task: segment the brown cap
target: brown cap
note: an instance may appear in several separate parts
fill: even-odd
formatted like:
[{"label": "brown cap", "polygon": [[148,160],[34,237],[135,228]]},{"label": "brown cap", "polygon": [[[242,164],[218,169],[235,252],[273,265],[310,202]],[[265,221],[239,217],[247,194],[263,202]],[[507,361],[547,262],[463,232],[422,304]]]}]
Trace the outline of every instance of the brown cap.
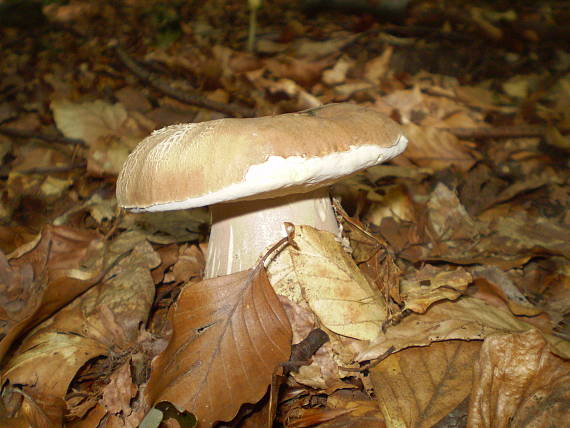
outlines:
[{"label": "brown cap", "polygon": [[359,170],[381,163],[398,155],[406,148],[407,140],[396,123],[376,110],[352,104],[345,103],[328,105],[296,113],[256,118],[236,119],[230,118],[198,123],[174,125],[155,131],[138,145],[125,162],[117,182],[117,199],[120,206],[139,211],[160,211],[191,208],[229,201],[268,198],[309,191],[334,182]]}]

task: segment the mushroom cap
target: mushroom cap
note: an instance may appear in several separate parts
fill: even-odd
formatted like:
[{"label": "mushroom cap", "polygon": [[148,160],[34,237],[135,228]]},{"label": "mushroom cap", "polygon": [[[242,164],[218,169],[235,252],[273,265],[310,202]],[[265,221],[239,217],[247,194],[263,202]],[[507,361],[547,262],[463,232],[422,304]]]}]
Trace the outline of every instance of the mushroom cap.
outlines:
[{"label": "mushroom cap", "polygon": [[398,155],[406,148],[407,140],[398,124],[378,111],[358,105],[344,103],[327,105],[296,113],[245,119],[228,118],[204,122],[169,126],[154,132],[137,146],[125,162],[117,182],[117,199],[120,206],[137,211],[161,211],[199,207],[223,202],[277,197],[288,194],[307,192],[332,183],[359,170],[381,163]]}]

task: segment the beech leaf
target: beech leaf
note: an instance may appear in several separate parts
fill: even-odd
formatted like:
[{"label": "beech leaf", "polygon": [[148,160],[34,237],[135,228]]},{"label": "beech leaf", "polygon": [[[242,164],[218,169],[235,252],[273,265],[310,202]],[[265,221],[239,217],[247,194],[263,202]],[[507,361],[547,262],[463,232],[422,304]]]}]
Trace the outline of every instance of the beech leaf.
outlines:
[{"label": "beech leaf", "polygon": [[[532,325],[515,317],[511,313],[491,305],[478,298],[465,296],[454,302],[446,301],[431,306],[424,314],[412,314],[406,317],[397,325],[391,326],[380,334],[374,341],[353,346],[357,354],[355,361],[372,360],[380,356],[391,348],[396,351],[413,346],[425,346],[434,342],[459,339],[464,340],[482,340],[492,335],[508,333],[519,333],[533,329]],[[566,359],[570,359],[570,342],[554,335],[541,332],[548,344],[552,353]]]},{"label": "beech leaf", "polygon": [[253,269],[186,285],[170,314],[173,332],[169,346],[153,361],[152,371],[147,390],[149,401],[154,404],[167,400],[179,409],[193,412],[200,421],[200,426],[210,426],[218,420],[225,421],[232,419],[243,403],[253,403],[261,399],[270,383],[275,367],[289,358],[291,349],[291,328],[285,312],[270,284],[264,267],[260,265]]},{"label": "beech leaf", "polygon": [[455,341],[433,343],[428,347],[413,347],[391,355],[370,371],[375,393],[388,427],[432,427],[468,397],[473,383],[473,372],[472,368],[478,357],[481,342]]},{"label": "beech leaf", "polygon": [[570,400],[570,363],[552,354],[549,344],[543,335],[535,329],[524,332],[496,335],[486,339],[482,346],[479,360],[475,363],[474,376],[474,383],[469,406],[468,426],[487,428],[494,427],[557,427],[568,426],[568,404]]},{"label": "beech leaf", "polygon": [[[123,352],[135,346],[140,325],[147,321],[155,290],[148,268],[156,265],[159,260],[151,245],[144,241],[111,270],[108,278],[85,292],[35,328],[22,340],[13,356],[8,360],[0,374],[0,382],[4,385],[8,382],[12,385],[18,385],[23,391],[25,404],[22,411],[30,421],[31,426],[51,426],[32,422],[46,416],[54,426],[62,426],[63,415],[67,409],[65,398],[72,380],[87,361],[100,356],[117,358]],[[5,389],[2,394],[8,395]]]},{"label": "beech leaf", "polygon": [[373,288],[361,272],[351,257],[336,240],[333,234],[307,226],[295,226],[295,239],[298,249],[289,247],[284,250],[282,257],[288,257],[291,261],[282,264],[290,266],[289,270],[284,274],[272,276],[272,282],[277,292],[295,302],[304,300],[326,328],[341,335],[363,340],[372,340],[377,336],[386,317],[386,307],[378,290]]}]

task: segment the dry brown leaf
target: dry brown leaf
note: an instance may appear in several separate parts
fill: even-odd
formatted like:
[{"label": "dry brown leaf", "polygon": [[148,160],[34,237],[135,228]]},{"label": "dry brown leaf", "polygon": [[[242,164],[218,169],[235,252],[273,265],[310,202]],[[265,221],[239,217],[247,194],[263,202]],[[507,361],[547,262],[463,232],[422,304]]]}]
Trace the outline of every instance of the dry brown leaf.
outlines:
[{"label": "dry brown leaf", "polygon": [[351,413],[352,409],[338,409],[316,408],[306,408],[300,407],[294,409],[287,414],[284,423],[288,428],[304,428],[319,425],[324,422],[330,421],[347,414]]},{"label": "dry brown leaf", "polygon": [[570,362],[562,360],[552,354],[547,343],[536,329],[517,334],[497,335],[486,339],[482,347],[479,360],[475,366],[475,383],[471,397],[468,423],[470,427],[492,428],[513,427],[559,427],[568,426],[570,395]]},{"label": "dry brown leaf", "polygon": [[90,145],[89,152],[87,159],[87,170],[90,174],[95,176],[114,175],[118,175],[132,148],[131,144],[127,145],[116,136],[105,136],[96,140]]},{"label": "dry brown leaf", "polygon": [[86,142],[89,147],[87,170],[94,175],[118,174],[122,165],[128,154],[140,140],[149,131],[148,126],[154,125],[141,115],[130,117],[125,108],[119,103],[111,104],[98,100],[92,102],[78,103],[63,100],[61,101],[52,101],[51,106],[57,126],[66,137],[81,139]]},{"label": "dry brown leaf", "polygon": [[395,109],[401,118],[403,123],[408,123],[412,122],[412,117],[417,115],[416,112],[425,110],[424,101],[425,96],[421,91],[419,86],[415,86],[411,89],[397,90],[385,96],[376,103],[381,105],[378,107],[385,112],[383,113],[390,115],[390,110]]},{"label": "dry brown leaf", "polygon": [[503,97],[501,100],[500,94],[491,91],[481,86],[477,87],[471,86],[459,86],[453,89],[458,100],[475,107],[478,108],[489,111],[497,111],[509,114],[517,111],[517,107],[507,106],[502,106],[497,103],[500,101],[508,101]]},{"label": "dry brown leaf", "polygon": [[21,411],[31,420],[45,414],[57,426],[61,426],[61,421],[65,407],[64,399],[70,383],[80,368],[89,360],[102,355],[108,356],[133,346],[138,336],[140,325],[146,322],[154,296],[154,285],[149,272],[159,261],[151,246],[147,243],[139,245],[109,273],[109,279],[92,288],[33,330],[23,341],[15,354],[7,363],[1,375],[2,383],[8,382],[12,385],[21,385],[26,395]]},{"label": "dry brown leaf", "polygon": [[418,313],[423,313],[435,302],[445,299],[454,300],[460,297],[468,287],[472,280],[471,274],[467,272],[461,267],[454,270],[446,270],[429,265],[425,265],[409,277],[403,278],[400,284],[402,297],[405,304],[405,309]]},{"label": "dry brown leaf", "polygon": [[[116,418],[120,419],[114,423],[118,426],[125,426],[124,421],[129,419],[133,412],[133,405],[134,399],[139,389],[133,384],[131,369],[131,362],[127,361],[109,376],[109,381],[101,391],[101,397],[98,404],[104,407],[111,418]],[[141,418],[137,418],[138,420],[132,426],[134,427],[139,425]],[[108,420],[109,427],[114,425]]]},{"label": "dry brown leaf", "polygon": [[351,43],[357,36],[353,34],[340,32],[330,36],[323,41],[317,41],[310,39],[298,39],[294,45],[294,51],[297,57],[320,58],[337,53],[341,51],[343,47],[344,47]]},{"label": "dry brown leaf", "polygon": [[21,416],[16,418],[11,418],[0,416],[0,426],[4,427],[17,428],[29,428],[30,426],[29,422],[27,421],[25,417]]},{"label": "dry brown leaf", "polygon": [[272,272],[272,283],[278,294],[285,296],[294,302],[306,301],[312,310],[326,328],[338,334],[364,340],[370,340],[376,337],[386,316],[385,305],[378,291],[374,289],[360,271],[353,260],[336,240],[333,234],[315,229],[309,226],[295,226],[295,241],[299,250],[290,247],[286,248],[281,256],[290,260],[285,264],[290,270],[286,272]]},{"label": "dry brown leaf", "polygon": [[364,66],[364,77],[371,82],[375,84],[379,84],[382,78],[384,78],[390,70],[390,62],[394,50],[392,46],[387,46],[383,53],[376,57],[368,61]]},{"label": "dry brown leaf", "polygon": [[186,285],[170,313],[173,329],[173,335],[167,349],[153,361],[152,371],[147,390],[149,401],[153,404],[163,401],[169,401],[177,407],[194,413],[205,428],[220,420],[227,421],[234,417],[242,404],[256,402],[265,394],[276,366],[289,358],[291,347],[291,328],[284,310],[268,281],[264,268],[259,266],[254,269]]},{"label": "dry brown leaf", "polygon": [[481,342],[448,341],[432,344],[428,347],[414,347],[391,355],[370,371],[372,383],[388,428],[395,427],[432,427],[463,401],[470,393],[473,381],[472,367],[478,356]]},{"label": "dry brown leaf", "polygon": [[127,119],[128,115],[124,107],[120,104],[109,104],[101,100],[97,100],[93,102],[75,103],[64,100],[51,102],[51,107],[57,127],[67,137],[80,139],[90,144],[94,143],[101,137],[112,135],[117,135],[122,125]]},{"label": "dry brown leaf", "polygon": [[367,199],[373,202],[371,206],[367,211],[363,220],[376,225],[380,225],[383,219],[387,217],[392,217],[400,221],[407,221],[412,222],[416,221],[414,204],[412,197],[406,186],[400,185],[395,185],[391,186],[383,186],[381,196],[377,197],[375,192],[368,192]]},{"label": "dry brown leaf", "polygon": [[506,180],[499,178],[494,170],[490,166],[480,163],[462,176],[462,182],[459,187],[458,192],[461,201],[470,215],[476,216],[487,208],[496,203],[497,195],[508,186]]},{"label": "dry brown leaf", "polygon": [[371,417],[376,417],[379,424],[383,419],[377,401],[363,391],[356,389],[340,389],[328,394],[327,400],[327,407],[334,408],[344,408],[352,410],[351,416],[360,417],[366,416]]},{"label": "dry brown leaf", "polygon": [[410,141],[406,151],[403,156],[421,167],[427,167],[439,170],[447,168],[451,165],[454,165],[462,171],[467,171],[472,167],[476,160],[467,147],[453,135],[451,133],[434,128],[427,127],[423,128],[417,126],[412,123],[404,125],[404,130]]},{"label": "dry brown leaf", "polygon": [[269,58],[264,61],[265,67],[277,77],[281,79],[285,79],[293,81],[297,84],[304,87],[309,87],[319,80],[324,69],[334,64],[336,54],[319,60],[313,61],[303,59],[299,59],[283,55],[276,58]]},{"label": "dry brown leaf", "polygon": [[[378,236],[373,235],[367,231],[359,220],[348,217],[340,205],[336,204],[334,209],[343,217],[342,230],[349,238],[352,251],[352,258],[358,263],[361,270],[368,279],[371,284],[375,285],[384,297],[385,302],[389,302],[391,299],[399,305],[401,301],[399,279],[401,271],[397,265],[387,243]],[[388,310],[396,313],[396,307]]]},{"label": "dry brown leaf", "polygon": [[329,85],[336,85],[342,83],[346,80],[346,76],[349,71],[354,65],[354,61],[347,56],[343,55],[338,60],[334,66],[330,69],[323,71],[323,82]]},{"label": "dry brown leaf", "polygon": [[515,315],[534,316],[539,314],[541,310],[533,305],[521,292],[505,272],[494,266],[489,266],[485,267],[477,267],[471,271],[476,281],[485,281],[500,297],[507,304],[509,308]]},{"label": "dry brown leaf", "polygon": [[440,244],[450,245],[449,241],[460,241],[459,246],[465,246],[465,241],[472,244],[477,241],[478,230],[477,226],[460,202],[455,192],[451,190],[443,183],[438,183],[434,190],[431,194],[427,203],[428,217],[432,233],[431,234],[435,245]]},{"label": "dry brown leaf", "polygon": [[207,208],[203,209],[180,210],[150,213],[127,213],[121,220],[120,227],[132,230],[140,230],[145,231],[146,239],[153,243],[166,244],[177,242],[194,241],[200,237],[201,230],[209,221],[209,213]]},{"label": "dry brown leaf", "polygon": [[47,147],[31,144],[20,147],[18,145],[14,150],[14,154],[16,158],[13,163],[10,172],[10,176],[20,171],[25,171],[29,170],[53,167],[62,166],[68,164],[69,160],[67,156],[56,149]]},{"label": "dry brown leaf", "polygon": [[496,219],[492,225],[493,233],[481,242],[480,251],[491,251],[509,254],[522,254],[526,255],[541,254],[545,252],[570,258],[570,225],[558,224],[544,217],[532,217],[522,210],[509,216]]},{"label": "dry brown leaf", "polygon": [[0,267],[2,282],[0,286],[0,319],[4,320],[3,338],[0,342],[0,359],[4,356],[10,345],[22,331],[40,322],[59,308],[66,304],[96,281],[100,268],[80,270],[89,251],[101,243],[99,234],[92,231],[81,231],[66,227],[46,226],[43,232],[32,241],[20,247],[8,257],[9,265],[4,261]]},{"label": "dry brown leaf", "polygon": [[[356,342],[352,344],[353,351],[358,353],[354,361],[372,360],[379,357],[393,347],[395,351],[412,346],[424,346],[433,342],[452,339],[473,340],[480,340],[497,333],[526,331],[534,327],[530,324],[513,317],[509,312],[502,310],[479,299],[465,296],[454,302],[442,302],[433,306],[423,315],[413,314],[405,318],[398,324],[390,327],[369,344],[364,344]],[[551,351],[562,358],[570,359],[570,342],[554,335],[543,332],[539,329],[549,344]]]},{"label": "dry brown leaf", "polygon": [[449,302],[442,302],[429,308],[424,314],[413,314],[403,319],[399,324],[389,327],[368,345],[363,343],[355,361],[371,360],[377,358],[393,347],[395,351],[412,346],[425,346],[433,342],[453,339],[472,340],[481,340],[492,334],[507,332],[520,332],[533,328],[528,324],[516,319],[510,314],[494,307],[478,299],[463,296],[460,300]]},{"label": "dry brown leaf", "polygon": [[189,279],[201,276],[205,265],[204,255],[197,245],[188,246],[186,245],[179,248],[179,256],[172,268],[172,273],[176,282],[183,283],[189,280]]},{"label": "dry brown leaf", "polygon": [[322,102],[316,97],[305,90],[293,80],[284,78],[276,81],[265,79],[265,85],[268,91],[273,94],[285,94],[293,100],[295,100],[295,109],[305,109],[318,107],[322,105]]},{"label": "dry brown leaf", "polygon": [[567,321],[567,314],[570,313],[570,260],[562,257],[551,257],[549,258],[542,258],[533,260],[525,266],[523,271],[518,271],[522,276],[518,276],[516,283],[518,288],[524,291],[530,295],[540,295],[544,297],[535,305],[547,313],[550,319],[549,325],[556,326],[557,333],[568,340],[570,340],[570,326]]}]

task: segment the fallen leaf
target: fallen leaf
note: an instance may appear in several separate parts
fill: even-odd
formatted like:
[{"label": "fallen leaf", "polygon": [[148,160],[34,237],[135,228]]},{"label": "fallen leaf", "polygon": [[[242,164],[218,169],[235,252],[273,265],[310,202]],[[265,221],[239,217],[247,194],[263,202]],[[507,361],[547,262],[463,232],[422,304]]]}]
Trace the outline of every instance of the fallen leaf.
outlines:
[{"label": "fallen leaf", "polygon": [[353,67],[354,63],[350,58],[346,56],[341,56],[338,60],[334,66],[330,69],[323,71],[323,82],[329,85],[336,85],[345,82],[348,71]]},{"label": "fallen leaf", "polygon": [[100,176],[105,175],[117,175],[128,154],[148,131],[148,126],[152,126],[153,122],[148,120],[142,115],[134,113],[131,118],[121,103],[109,104],[101,100],[97,100],[92,102],[78,103],[63,100],[50,103],[57,126],[66,137],[81,139],[86,142],[89,148],[87,159],[87,170],[94,175]]},{"label": "fallen leaf", "polygon": [[101,100],[97,100],[92,102],[78,103],[63,100],[61,101],[52,101],[51,106],[57,127],[66,137],[80,139],[90,144],[94,143],[101,137],[117,134],[123,124],[127,119],[128,115],[124,107],[120,104],[109,104]]},{"label": "fallen leaf", "polygon": [[196,245],[191,246],[182,246],[179,251],[180,252],[179,257],[175,264],[173,265],[172,270],[175,282],[183,283],[194,277],[202,276],[205,264],[204,255]]},{"label": "fallen leaf", "polygon": [[570,362],[561,359],[552,354],[546,341],[536,329],[520,333],[495,335],[485,340],[482,347],[479,360],[475,365],[475,381],[470,403],[468,421],[469,426],[485,428],[520,427],[558,427],[567,426],[570,400]]},{"label": "fallen leaf", "polygon": [[316,408],[307,408],[299,407],[288,413],[285,419],[285,426],[293,428],[302,428],[319,425],[324,422],[330,421],[347,414],[351,413],[352,409],[338,409]]},{"label": "fallen leaf", "polygon": [[368,192],[367,199],[373,202],[371,207],[367,211],[364,218],[365,221],[373,224],[380,225],[383,219],[387,217],[392,217],[401,221],[415,221],[415,215],[414,204],[410,194],[405,186],[395,185],[393,186],[384,186],[382,196],[377,197],[375,192]]},{"label": "fallen leaf", "polygon": [[65,408],[64,400],[70,384],[80,368],[88,361],[100,356],[116,356],[135,344],[141,324],[145,324],[151,307],[154,295],[154,284],[148,270],[159,262],[149,243],[138,245],[129,256],[120,261],[110,272],[107,279],[89,290],[31,331],[21,343],[13,357],[8,360],[1,374],[1,383],[21,386],[26,396],[21,410],[31,421],[44,413],[55,426],[62,426],[62,419]]},{"label": "fallen leaf", "polygon": [[401,351],[388,357],[370,371],[371,378],[375,393],[388,427],[432,427],[469,396],[474,379],[472,367],[478,356],[481,342],[449,341],[431,344],[427,347],[415,347]]},{"label": "fallen leaf", "polygon": [[162,244],[167,244],[177,242],[196,241],[200,236],[202,231],[209,221],[209,213],[206,207],[206,209],[179,210],[163,212],[149,213],[126,213],[121,220],[120,227],[132,230],[138,230],[145,233],[146,237],[150,242]]},{"label": "fallen leaf", "polygon": [[497,333],[526,331],[533,326],[516,319],[510,314],[494,307],[478,299],[463,296],[460,300],[449,302],[442,302],[429,308],[424,314],[413,314],[404,318],[400,323],[389,327],[369,344],[361,344],[359,353],[354,361],[372,360],[382,355],[392,347],[396,351],[413,346],[426,346],[433,342],[455,339],[468,340],[480,340]]},{"label": "fallen leaf", "polygon": [[4,356],[11,344],[23,331],[40,322],[73,299],[96,281],[102,267],[96,265],[86,269],[81,269],[89,252],[100,244],[100,236],[94,231],[80,231],[67,227],[46,226],[43,232],[33,240],[19,248],[0,264],[0,277],[2,281],[0,285],[0,317],[3,321],[2,338],[0,342],[0,359]]},{"label": "fallen leaf", "polygon": [[[353,260],[336,240],[334,235],[329,232],[320,231],[309,226],[296,226],[294,239],[299,249],[287,247],[278,260],[271,262],[271,281],[278,294],[285,296],[294,302],[305,301],[326,328],[338,334],[364,340],[370,340],[376,337],[386,316],[385,306],[378,290],[374,290],[370,284],[360,271]],[[275,267],[273,263],[280,264]]]},{"label": "fallen leaf", "polygon": [[517,112],[517,107],[499,105],[499,102],[507,102],[505,98],[499,98],[499,94],[492,92],[492,91],[481,86],[477,87],[473,86],[459,86],[454,89],[457,99],[470,105],[484,110],[501,112],[508,114]]},{"label": "fallen leaf", "polygon": [[451,165],[454,165],[462,171],[467,171],[474,165],[476,160],[466,145],[462,144],[460,140],[451,133],[434,128],[429,127],[421,128],[412,123],[404,125],[405,132],[409,139],[409,144],[406,151],[403,156],[419,166],[439,170],[445,169]]},{"label": "fallen leaf", "polygon": [[153,361],[151,375],[147,389],[149,402],[153,404],[167,400],[179,409],[193,412],[203,426],[210,426],[217,421],[227,421],[234,417],[242,404],[256,402],[265,394],[274,370],[279,363],[288,360],[291,348],[291,328],[284,310],[268,281],[264,268],[260,265],[254,269],[186,285],[170,313],[170,317],[173,327],[173,334],[167,349]]},{"label": "fallen leaf", "polygon": [[295,49],[296,56],[314,58],[322,58],[322,57],[337,53],[344,47],[351,43],[357,36],[353,34],[339,32],[331,35],[323,41],[316,41],[308,39],[300,39],[295,42]]},{"label": "fallen leaf", "polygon": [[435,246],[442,245],[449,247],[453,245],[451,241],[457,241],[456,246],[465,246],[465,241],[472,242],[477,240],[478,234],[478,227],[468,214],[466,210],[460,202],[455,192],[451,190],[443,183],[438,183],[431,194],[427,203],[428,217],[432,233],[432,240]]},{"label": "fallen leaf", "polygon": [[109,383],[102,389],[100,402],[99,403],[104,406],[108,413],[112,415],[120,415],[127,418],[132,412],[132,402],[139,389],[133,384],[130,363],[128,360],[109,376]]},{"label": "fallen leaf", "polygon": [[275,58],[269,58],[264,61],[265,67],[274,75],[280,79],[290,80],[303,87],[307,88],[313,85],[319,80],[324,69],[334,64],[335,59],[331,56],[320,59],[311,61],[283,55]]},{"label": "fallen leaf", "polygon": [[132,148],[131,146],[123,143],[118,137],[112,136],[104,136],[93,142],[90,146],[89,153],[87,159],[87,171],[94,176],[118,175]]},{"label": "fallen leaf", "polygon": [[364,77],[370,81],[375,84],[379,84],[382,78],[384,78],[390,70],[390,62],[394,50],[392,46],[387,46],[383,53],[367,62],[364,66]]},{"label": "fallen leaf", "polygon": [[487,251],[491,249],[508,254],[528,255],[549,253],[570,258],[570,225],[558,224],[544,217],[532,217],[523,211],[506,217],[497,218],[491,225],[493,232],[480,243],[480,250]]},{"label": "fallen leaf", "polygon": [[365,230],[364,226],[358,219],[350,218],[340,206],[335,206],[335,210],[343,216],[342,228],[343,232],[349,239],[352,252],[352,258],[359,264],[359,268],[372,284],[382,293],[385,302],[391,302],[388,306],[389,312],[400,312],[391,306],[392,301],[399,305],[402,302],[400,294],[400,279],[401,271],[395,261],[387,242]]},{"label": "fallen leaf", "polygon": [[461,267],[453,270],[447,270],[429,265],[425,265],[411,276],[403,278],[400,283],[402,299],[406,309],[419,313],[423,313],[434,303],[445,299],[454,300],[462,296],[468,286],[472,281],[472,276]]},{"label": "fallen leaf", "polygon": [[516,286],[506,273],[494,266],[477,267],[471,271],[476,281],[484,281],[491,286],[494,291],[506,302],[509,308],[515,315],[534,316],[540,313],[540,309],[531,304]]}]

